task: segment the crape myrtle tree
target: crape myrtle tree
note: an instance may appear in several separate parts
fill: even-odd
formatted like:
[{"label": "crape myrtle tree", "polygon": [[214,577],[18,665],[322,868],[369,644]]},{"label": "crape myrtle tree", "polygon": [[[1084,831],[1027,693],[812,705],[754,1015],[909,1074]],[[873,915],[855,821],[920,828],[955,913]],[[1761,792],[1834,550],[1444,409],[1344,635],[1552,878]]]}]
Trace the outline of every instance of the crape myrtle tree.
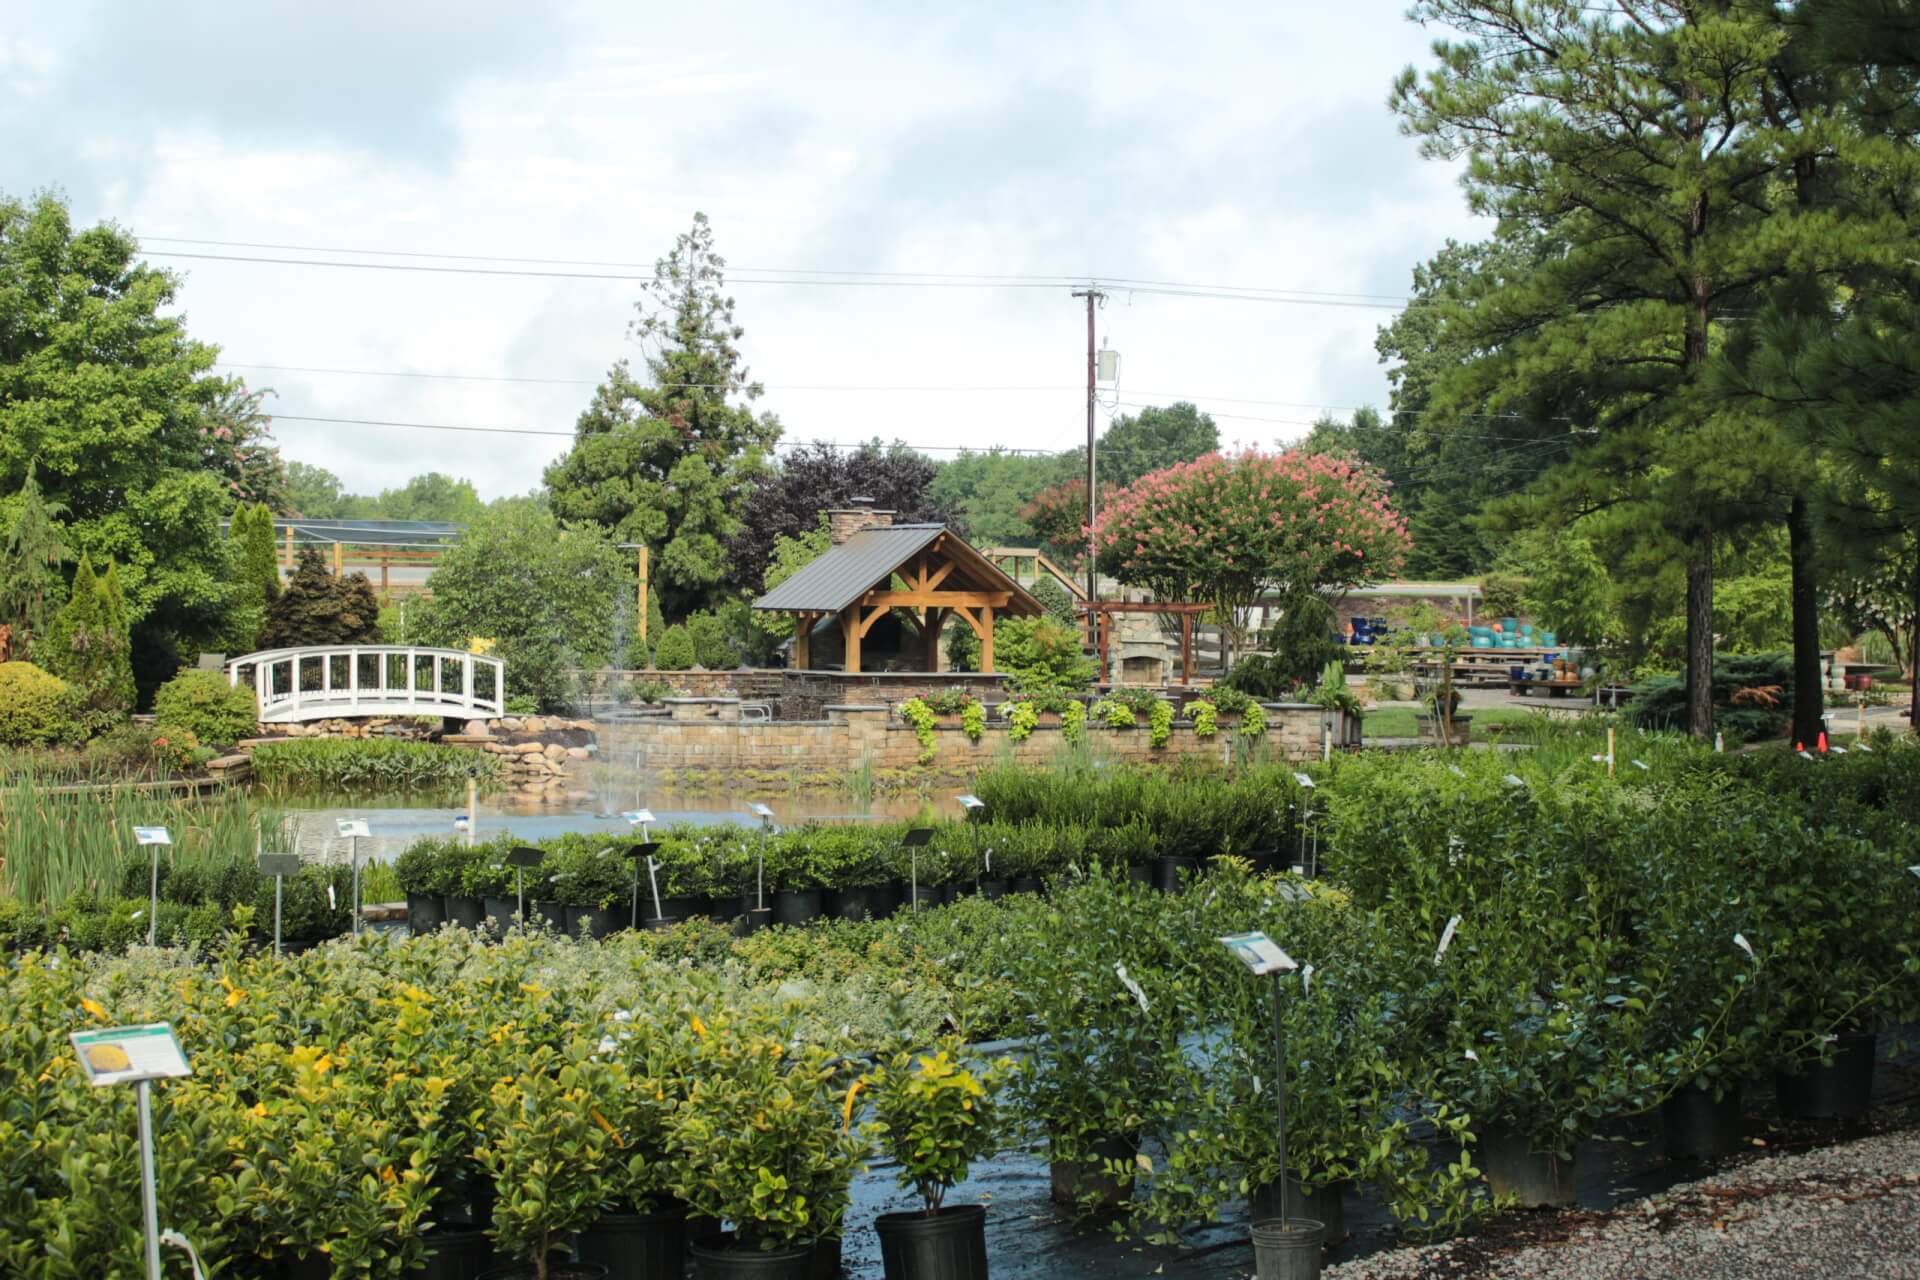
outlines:
[{"label": "crape myrtle tree", "polygon": [[1149,589],[1161,600],[1199,600],[1214,604],[1237,637],[1244,635],[1251,607],[1271,592],[1285,602],[1312,593],[1337,592],[1396,573],[1411,545],[1403,520],[1392,508],[1384,482],[1350,458],[1297,451],[1275,454],[1249,450],[1235,455],[1211,454],[1155,472],[1115,494],[1098,515],[1096,546],[1099,568],[1119,581]]},{"label": "crape myrtle tree", "polygon": [[936,522],[954,525],[958,517],[949,507],[931,498],[930,490],[938,465],[898,441],[888,447],[876,439],[845,451],[822,441],[801,445],[786,452],[775,469],[759,477],[739,514],[741,528],[731,543],[735,561],[753,581],[772,564],[777,540],[802,538],[818,526],[822,510],[848,506],[855,497],[870,499],[876,508],[894,511],[896,523]]},{"label": "crape myrtle tree", "polygon": [[1437,66],[1423,75],[1409,68],[1396,84],[1391,103],[1430,156],[1468,160],[1463,180],[1473,210],[1498,217],[1503,233],[1537,236],[1553,248],[1534,269],[1510,274],[1448,319],[1461,333],[1455,349],[1472,354],[1438,378],[1432,403],[1440,412],[1513,408],[1541,400],[1573,402],[1593,440],[1542,482],[1534,515],[1632,508],[1649,537],[1670,541],[1686,572],[1688,729],[1712,733],[1713,569],[1716,537],[1771,513],[1779,470],[1793,462],[1769,424],[1713,395],[1706,378],[1717,331],[1789,274],[1819,273],[1855,257],[1862,249],[1837,211],[1798,202],[1786,174],[1796,159],[1827,145],[1832,129],[1809,102],[1790,119],[1767,110],[1791,36],[1773,5],[1703,0],[1421,0],[1411,17],[1461,34],[1433,45]]},{"label": "crape myrtle tree", "polygon": [[677,617],[720,603],[737,586],[730,546],[743,530],[739,512],[768,465],[768,457],[781,433],[777,418],[751,410],[763,387],[750,380],[738,343],[745,331],[734,320],[734,301],[724,294],[724,259],[715,252],[707,216],[696,213],[691,230],[679,236],[672,254],[657,261],[654,280],[646,285],[628,334],[645,350],[646,377],[636,377],[626,360],[615,364],[577,421],[574,447],[544,473],[552,510],[563,522],[589,521],[612,534],[614,542],[643,543],[651,547],[650,585],[662,594],[665,613]]}]

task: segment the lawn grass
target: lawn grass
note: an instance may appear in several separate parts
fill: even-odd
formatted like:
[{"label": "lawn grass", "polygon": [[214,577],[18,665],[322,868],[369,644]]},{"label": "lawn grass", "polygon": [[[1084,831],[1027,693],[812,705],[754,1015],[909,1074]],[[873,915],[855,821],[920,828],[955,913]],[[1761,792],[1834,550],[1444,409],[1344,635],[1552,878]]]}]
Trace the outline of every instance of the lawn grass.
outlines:
[{"label": "lawn grass", "polygon": [[[1364,720],[1364,735],[1369,738],[1413,738],[1418,736],[1418,728],[1415,720],[1416,710],[1410,707],[1386,707],[1366,712]],[[1463,709],[1460,714],[1471,716],[1473,731],[1476,737],[1533,723],[1543,716],[1545,712],[1519,708],[1492,708],[1488,709]]]}]

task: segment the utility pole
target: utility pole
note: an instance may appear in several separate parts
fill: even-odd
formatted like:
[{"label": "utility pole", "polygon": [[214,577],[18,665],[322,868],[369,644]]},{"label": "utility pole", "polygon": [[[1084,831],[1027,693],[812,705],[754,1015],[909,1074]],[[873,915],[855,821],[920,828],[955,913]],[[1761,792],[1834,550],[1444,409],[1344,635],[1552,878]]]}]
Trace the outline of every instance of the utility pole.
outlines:
[{"label": "utility pole", "polygon": [[1086,480],[1087,492],[1087,581],[1088,631],[1090,642],[1097,646],[1098,617],[1092,605],[1097,601],[1094,527],[1097,514],[1095,440],[1096,379],[1097,365],[1095,345],[1095,303],[1105,300],[1106,294],[1091,286],[1086,290],[1073,292],[1072,297],[1086,299],[1087,334],[1087,385],[1086,408],[1087,438],[1086,450],[1087,470]]}]

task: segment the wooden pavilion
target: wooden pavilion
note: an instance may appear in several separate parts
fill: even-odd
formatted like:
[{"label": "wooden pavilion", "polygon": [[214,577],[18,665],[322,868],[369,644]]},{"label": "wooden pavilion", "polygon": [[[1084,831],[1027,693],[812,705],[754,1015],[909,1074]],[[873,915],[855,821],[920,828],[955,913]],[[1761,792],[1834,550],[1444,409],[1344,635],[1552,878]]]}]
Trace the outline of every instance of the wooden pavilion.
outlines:
[{"label": "wooden pavilion", "polygon": [[756,609],[791,613],[796,621],[793,666],[812,668],[815,631],[824,620],[837,619],[845,672],[861,672],[861,643],[878,621],[895,608],[913,611],[923,651],[921,671],[938,671],[940,634],[951,616],[963,619],[981,641],[981,672],[993,672],[993,625],[997,616],[1039,616],[1044,606],[1009,576],[943,524],[891,524],[892,512],[860,508],[828,512],[835,545],[753,603]]}]

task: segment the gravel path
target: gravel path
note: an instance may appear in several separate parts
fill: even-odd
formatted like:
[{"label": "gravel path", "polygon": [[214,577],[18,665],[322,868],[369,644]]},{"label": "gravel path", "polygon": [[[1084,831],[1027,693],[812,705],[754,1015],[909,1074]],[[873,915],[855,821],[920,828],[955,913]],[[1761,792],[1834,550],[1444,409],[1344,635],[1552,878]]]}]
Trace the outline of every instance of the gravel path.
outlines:
[{"label": "gravel path", "polygon": [[1920,1130],[1907,1129],[1802,1153],[1768,1156],[1607,1213],[1513,1214],[1492,1231],[1438,1245],[1395,1250],[1325,1269],[1327,1280],[1437,1280],[1449,1276],[1479,1280],[1740,1280],[1791,1276],[1920,1280]]}]

